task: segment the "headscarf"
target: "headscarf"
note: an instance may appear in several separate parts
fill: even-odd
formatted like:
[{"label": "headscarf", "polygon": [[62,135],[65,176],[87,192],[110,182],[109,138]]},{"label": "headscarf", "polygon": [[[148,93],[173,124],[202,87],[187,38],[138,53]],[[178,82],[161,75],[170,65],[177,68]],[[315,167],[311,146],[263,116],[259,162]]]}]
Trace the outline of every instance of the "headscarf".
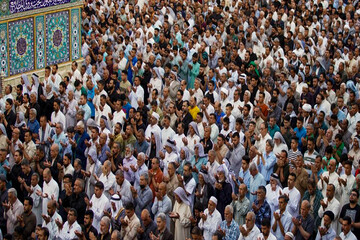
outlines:
[{"label": "headscarf", "polygon": [[171,148],[172,150],[172,152],[176,153],[177,151],[177,149],[174,141],[169,139],[165,142],[164,147],[166,147],[166,146]]},{"label": "headscarf", "polygon": [[34,81],[35,88],[37,89],[39,85],[39,78],[37,74],[33,73],[32,76],[32,77]]},{"label": "headscarf", "polygon": [[281,143],[286,144],[286,143],[281,133],[280,132],[276,132],[274,136],[274,139],[280,139]]},{"label": "headscarf", "polygon": [[256,73],[259,78],[260,76],[260,74],[257,68],[257,66],[255,62],[253,61],[251,61],[249,65],[250,65],[254,66],[255,70],[255,74]]},{"label": "headscarf", "polygon": [[100,117],[104,120],[105,124],[105,127],[110,131],[111,130],[108,122],[108,118],[104,115],[103,115]]},{"label": "headscarf", "polygon": [[189,206],[191,205],[190,202],[191,201],[189,201],[184,189],[181,187],[177,187],[174,192],[182,201],[184,203]]},{"label": "headscarf", "polygon": [[356,87],[353,81],[349,80],[350,81],[347,81],[346,85],[347,89],[349,89],[355,93],[356,97],[357,100],[359,97],[359,95]]},{"label": "headscarf", "polygon": [[110,202],[115,204],[116,210],[114,211],[112,206],[111,205],[111,210],[112,218],[116,218],[119,212],[123,207],[123,205],[121,199],[118,194],[115,194],[111,196],[111,198]]},{"label": "headscarf", "polygon": [[27,75],[26,74],[22,74],[22,78],[26,87],[26,88],[30,86],[30,83]]},{"label": "headscarf", "polygon": [[189,162],[191,158],[190,152],[189,148],[184,146],[184,147],[181,148],[181,150],[184,150],[185,154],[185,159],[179,159],[182,160],[180,161],[185,160],[185,162]]},{"label": "headscarf", "polygon": [[[197,125],[193,120],[189,125],[190,126],[194,129],[195,133],[195,134],[199,136],[199,133]],[[188,130],[188,136],[190,134],[190,130]]]},{"label": "headscarf", "polygon": [[1,123],[0,124],[0,130],[2,131],[2,135],[3,134],[7,137],[8,137],[7,134],[5,126]]},{"label": "headscarf", "polygon": [[19,127],[24,127],[22,126],[26,125],[26,123],[24,119],[25,119],[24,114],[23,112],[18,112],[18,116],[19,122],[18,124],[17,121],[15,122],[14,126],[18,128]]},{"label": "headscarf", "polygon": [[220,165],[217,169],[217,173],[223,172],[225,177],[225,182],[230,183],[229,175],[229,171],[226,165],[224,163]]},{"label": "headscarf", "polygon": [[[156,157],[160,158],[159,154],[160,152],[163,148],[160,136],[158,132],[151,132],[151,134],[153,134],[155,139],[156,149]],[[147,156],[150,156],[150,151],[151,153],[152,144],[150,140],[150,145],[147,150],[146,153]]]},{"label": "headscarf", "polygon": [[202,175],[204,179],[204,181],[206,184],[209,183],[209,179],[208,174],[201,170],[199,171],[199,175]]},{"label": "headscarf", "polygon": [[198,148],[199,156],[198,155],[199,158],[206,157],[206,154],[204,153],[204,149],[202,144],[201,143],[197,143],[194,147],[195,149],[197,147]]},{"label": "headscarf", "polygon": [[92,158],[92,159],[96,164],[97,160],[97,156],[98,158],[96,150],[93,148],[89,148],[88,156]]},{"label": "headscarf", "polygon": [[270,177],[270,179],[272,179],[276,181],[277,185],[281,188],[282,188],[282,185],[279,179],[279,177],[276,173],[272,173]]}]

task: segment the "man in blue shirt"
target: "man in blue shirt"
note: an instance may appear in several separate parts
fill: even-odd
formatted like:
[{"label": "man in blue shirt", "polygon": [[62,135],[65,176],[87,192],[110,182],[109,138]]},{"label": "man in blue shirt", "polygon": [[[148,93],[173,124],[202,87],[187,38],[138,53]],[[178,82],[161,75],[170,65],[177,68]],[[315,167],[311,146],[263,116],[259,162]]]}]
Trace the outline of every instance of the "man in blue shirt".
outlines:
[{"label": "man in blue shirt", "polygon": [[257,164],[259,168],[259,170],[264,177],[266,182],[269,183],[270,181],[270,176],[273,172],[274,167],[276,162],[276,157],[274,153],[273,152],[274,142],[270,139],[269,138],[266,142],[265,152],[263,153],[259,153],[261,152],[257,151],[258,156],[257,160]]},{"label": "man in blue shirt", "polygon": [[297,127],[294,130],[295,133],[299,140],[299,144],[298,148],[301,152],[302,148],[302,138],[305,138],[306,136],[306,130],[303,126],[303,120],[304,120],[302,116],[300,116],[297,120],[297,125],[296,123]]}]

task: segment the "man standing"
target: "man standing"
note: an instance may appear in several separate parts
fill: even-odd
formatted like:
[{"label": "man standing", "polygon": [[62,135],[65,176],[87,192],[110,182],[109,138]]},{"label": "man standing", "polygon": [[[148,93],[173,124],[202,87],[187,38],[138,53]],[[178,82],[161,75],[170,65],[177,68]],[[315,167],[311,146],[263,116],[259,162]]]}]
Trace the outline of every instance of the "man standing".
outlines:
[{"label": "man standing", "polygon": [[288,179],[288,187],[284,188],[283,193],[288,196],[289,200],[289,202],[287,206],[287,209],[289,212],[293,217],[297,217],[299,212],[299,205],[301,197],[300,192],[295,188],[296,176],[294,173],[290,173]]},{"label": "man standing", "polygon": [[255,216],[254,212],[248,212],[245,219],[245,224],[239,227],[240,231],[240,235],[238,240],[250,240],[254,239],[260,234],[260,230],[259,229],[255,224]]},{"label": "man standing", "polygon": [[232,143],[230,145],[228,142],[227,146],[229,149],[225,157],[229,162],[231,167],[230,168],[234,173],[237,178],[241,167],[242,160],[241,162],[242,157],[245,155],[245,149],[241,143],[240,142],[240,137],[238,132],[235,132],[232,136],[231,141],[232,139]]},{"label": "man standing", "polygon": [[98,232],[100,229],[100,222],[104,214],[104,211],[108,211],[109,208],[110,210],[110,203],[108,198],[103,194],[104,190],[104,184],[101,182],[97,182],[95,185],[94,192],[93,197],[92,195],[90,202],[88,198],[84,198],[87,205],[87,208],[92,210],[94,213],[94,219],[93,224],[95,228],[96,228]]},{"label": "man standing", "polygon": [[24,211],[24,209],[23,205],[19,200],[17,197],[17,192],[15,188],[10,188],[8,191],[8,198],[9,202],[7,202],[3,203],[3,207],[5,208],[5,219],[7,219],[7,233],[11,235],[14,231],[15,227],[18,223],[18,219],[17,217],[22,215]]},{"label": "man standing", "polygon": [[46,227],[48,229],[49,233],[49,240],[54,240],[56,236],[58,229],[57,224],[56,226],[56,221],[58,221],[62,222],[62,219],[60,215],[56,212],[57,204],[55,200],[51,200],[47,202],[47,211],[47,213],[48,215],[43,214],[42,216],[44,220],[42,227]]},{"label": "man standing", "polygon": [[292,218],[293,227],[292,232],[294,233],[295,237],[296,240],[309,239],[313,233],[314,227],[315,227],[314,223],[314,219],[310,216],[309,212],[311,207],[310,202],[306,200],[304,200],[301,204],[300,215]]},{"label": "man standing", "polygon": [[32,211],[33,203],[33,201],[31,197],[25,197],[24,202],[24,211],[22,215],[21,216],[17,216],[17,219],[20,227],[21,226],[23,229],[23,235],[26,236],[30,236],[33,231],[34,233],[36,226],[37,220],[35,215]]},{"label": "man standing", "polygon": [[135,209],[134,204],[130,202],[125,207],[125,213],[126,215],[124,219],[121,219],[121,236],[123,240],[131,240],[136,239],[137,231],[140,226],[140,222],[138,218],[135,213]]},{"label": "man standing", "polygon": [[247,187],[243,182],[239,187],[239,196],[235,195],[237,194],[232,193],[232,198],[233,200],[231,204],[233,206],[234,210],[234,218],[237,223],[241,226],[244,224],[245,224],[245,218],[250,209],[250,202],[246,196],[247,191]]},{"label": "man standing", "polygon": [[149,186],[148,185],[149,177],[147,173],[143,173],[140,177],[140,186],[137,190],[133,187],[134,186],[130,187],[135,204],[136,205],[135,210],[137,216],[141,216],[141,211],[146,208],[149,212],[151,210],[151,206],[153,198],[153,194]]},{"label": "man standing", "polygon": [[59,196],[59,187],[57,183],[52,177],[51,172],[49,168],[46,168],[43,172],[43,177],[44,181],[43,186],[43,191],[38,191],[37,194],[42,197],[42,202],[43,206],[42,208],[43,214],[46,214],[48,212],[47,209],[48,203],[50,200],[54,200],[57,201]]},{"label": "man standing", "polygon": [[[333,184],[329,184],[328,186],[327,184],[326,196],[327,197],[320,201],[321,206],[318,211],[318,214],[321,219],[324,215],[324,212],[328,211],[332,211],[332,212],[334,215],[334,220],[331,225],[331,227],[335,230],[337,230],[337,226],[338,218],[340,210],[340,205],[339,201],[335,198],[335,187]],[[322,222],[323,224],[323,219]]]},{"label": "man standing", "polygon": [[72,208],[68,210],[67,221],[63,224],[61,221],[56,219],[55,222],[58,228],[57,234],[56,235],[57,239],[64,240],[69,240],[76,238],[75,230],[76,231],[81,231],[81,226],[78,224],[77,219],[77,211],[73,208]]},{"label": "man standing", "polygon": [[277,239],[270,231],[270,219],[268,218],[264,218],[261,223],[261,234],[260,232],[258,236],[257,235],[257,239],[276,240]]},{"label": "man standing", "polygon": [[204,231],[203,232],[204,240],[211,240],[213,235],[216,231],[222,222],[221,215],[217,209],[216,210],[217,200],[216,198],[212,196],[209,200],[208,204],[208,208],[204,210],[206,211],[200,213],[201,218],[198,224],[199,228]]},{"label": "man standing", "polygon": [[[161,213],[157,216],[156,221],[157,225],[158,235],[157,234],[158,239],[163,240],[172,240],[174,239],[172,234],[168,229],[166,226],[166,216],[164,213]],[[154,234],[150,233],[151,240],[152,239],[156,239]]]},{"label": "man standing", "polygon": [[273,213],[272,224],[272,229],[271,227],[272,232],[276,237],[276,239],[284,239],[285,234],[289,231],[291,230],[291,221],[292,217],[286,209],[288,201],[289,201],[288,197],[285,195],[281,195],[279,198],[279,209],[277,210]]}]

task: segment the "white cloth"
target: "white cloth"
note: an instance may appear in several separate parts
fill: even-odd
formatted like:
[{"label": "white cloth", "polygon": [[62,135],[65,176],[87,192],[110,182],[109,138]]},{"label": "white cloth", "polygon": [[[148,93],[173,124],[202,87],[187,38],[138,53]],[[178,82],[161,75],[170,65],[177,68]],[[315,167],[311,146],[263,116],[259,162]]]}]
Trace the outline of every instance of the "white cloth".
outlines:
[{"label": "white cloth", "polygon": [[221,215],[217,209],[216,208],[212,214],[210,214],[208,209],[207,208],[204,212],[207,218],[205,222],[204,222],[202,218],[198,224],[198,226],[203,232],[204,240],[211,240],[212,238],[212,236],[216,231],[220,225],[222,221]]},{"label": "white cloth", "polygon": [[115,126],[117,122],[120,122],[123,127],[124,123],[124,118],[126,118],[126,115],[124,111],[122,110],[118,111],[120,112],[116,111],[113,114],[112,124],[113,128]]},{"label": "white cloth", "polygon": [[124,180],[121,186],[117,184],[116,184],[115,188],[115,192],[119,192],[121,197],[122,203],[125,205],[130,202],[132,201],[132,194],[130,189],[131,185],[129,181],[125,179]]},{"label": "white cloth", "polygon": [[24,211],[23,204],[18,200],[20,199],[16,199],[15,203],[6,211],[5,215],[5,219],[7,219],[7,233],[11,234],[14,232],[15,226],[16,224],[17,226],[17,217],[21,215]]},{"label": "white cloth", "polygon": [[66,127],[66,118],[64,114],[59,110],[57,113],[54,111],[52,112],[51,117],[51,123],[55,124],[59,122],[61,122],[63,124],[63,128],[65,131]]},{"label": "white cloth", "polygon": [[[49,223],[46,224],[45,219],[43,222],[42,227],[46,227],[49,231],[49,240],[53,240],[57,238],[56,237],[58,231],[58,227],[55,221],[58,220],[62,223],[62,219],[60,215],[56,212],[55,212],[53,216],[50,219]],[[46,215],[48,216],[47,213]]]},{"label": "white cloth", "polygon": [[96,228],[99,233],[100,229],[100,223],[102,216],[103,218],[104,210],[106,210],[106,211],[111,208],[110,202],[108,198],[103,194],[98,199],[94,193],[90,201],[92,204],[91,208],[90,208],[94,213],[93,223],[92,225]]},{"label": "white cloth", "polygon": [[[334,197],[330,202],[327,197],[322,200],[326,203],[327,203],[327,206],[324,210],[322,206],[321,205],[318,211],[318,214],[320,218],[323,218],[324,213],[324,212],[328,211],[328,210],[333,212],[334,216],[334,220],[331,224],[331,227],[335,230],[337,230],[337,226],[338,218],[341,208],[340,210],[340,204],[338,200]],[[323,219],[322,220],[322,226],[323,224]]]},{"label": "white cloth", "polygon": [[151,133],[154,132],[158,132],[159,136],[161,136],[161,131],[160,127],[156,124],[157,125],[148,125],[146,129],[145,134],[146,139],[149,138],[150,140],[151,136]]},{"label": "white cloth", "polygon": [[33,206],[32,211],[35,215],[37,219],[37,225],[42,223],[43,219],[42,218],[42,198],[35,193],[39,190],[40,191],[41,191],[41,187],[38,185],[37,184],[34,188],[33,186],[30,187],[33,192],[32,193],[30,196],[33,200]]},{"label": "white cloth", "polygon": [[[245,238],[240,231],[240,236],[239,236],[238,240],[248,240],[257,239],[256,237],[260,234],[260,230],[259,229],[255,224],[252,229]],[[247,228],[245,224],[241,225],[245,228],[246,231]]]},{"label": "white cloth", "polygon": [[[329,172],[327,171],[325,172],[323,172],[322,175],[323,178],[326,177],[329,179],[329,184],[333,184],[335,187],[335,196],[337,199],[341,199],[338,196],[339,188],[339,184],[338,180],[339,176],[334,170],[334,172],[329,174]],[[320,191],[322,191],[322,195],[325,196],[326,196],[326,192],[327,186],[328,184],[320,179],[318,180],[317,186]]]},{"label": "white cloth", "polygon": [[66,221],[63,226],[61,230],[58,227],[57,236],[56,234],[57,239],[62,240],[68,240],[77,239],[77,237],[75,233],[75,231],[77,231],[81,232],[81,226],[79,225],[77,221],[76,221],[71,225],[69,225],[68,221]]},{"label": "white cloth", "polygon": [[109,192],[110,189],[114,186],[116,179],[114,174],[110,171],[110,172],[107,176],[102,173],[99,178],[99,182],[100,180],[104,185],[104,195],[109,199],[111,198],[111,194]]},{"label": "white cloth", "polygon": [[45,196],[42,201],[42,211],[45,216],[47,213],[47,205],[48,203],[52,198],[53,197],[55,201],[58,201],[59,193],[59,187],[57,182],[52,178],[51,179],[47,184],[44,180],[43,185],[43,197],[46,193],[47,195],[46,199]]},{"label": "white cloth", "polygon": [[287,210],[293,217],[297,217],[299,214],[299,210],[301,195],[299,191],[294,187],[291,189],[290,190],[287,186],[285,189],[284,187],[283,193],[289,195],[289,201],[287,205]]},{"label": "white cloth", "polygon": [[164,127],[161,131],[161,137],[163,145],[164,144],[164,142],[165,144],[168,139],[172,140],[176,133],[175,132],[171,127],[166,128]]}]

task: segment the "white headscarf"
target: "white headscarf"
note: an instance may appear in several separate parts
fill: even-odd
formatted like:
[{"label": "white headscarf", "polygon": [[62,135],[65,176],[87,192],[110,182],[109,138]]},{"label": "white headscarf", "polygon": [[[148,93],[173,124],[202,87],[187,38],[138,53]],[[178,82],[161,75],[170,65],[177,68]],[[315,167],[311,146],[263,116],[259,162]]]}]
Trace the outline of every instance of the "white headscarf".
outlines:
[{"label": "white headscarf", "polygon": [[111,198],[110,202],[115,204],[116,210],[114,211],[112,206],[111,205],[111,210],[112,218],[116,218],[118,213],[119,213],[119,212],[123,207],[122,200],[120,198],[118,194],[115,194],[111,196]]}]

